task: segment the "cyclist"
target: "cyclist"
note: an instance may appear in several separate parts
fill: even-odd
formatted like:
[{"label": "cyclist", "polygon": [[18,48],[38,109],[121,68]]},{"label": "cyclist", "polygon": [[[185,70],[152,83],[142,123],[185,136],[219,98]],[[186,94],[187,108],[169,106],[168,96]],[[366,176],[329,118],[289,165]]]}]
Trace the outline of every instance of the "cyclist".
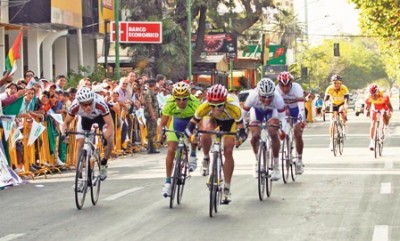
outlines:
[{"label": "cyclist", "polygon": [[[391,117],[391,112],[393,112],[393,108],[388,95],[384,94],[384,92],[379,90],[379,88],[377,84],[373,84],[369,86],[368,91],[368,95],[365,101],[366,105],[365,110],[366,108],[366,115],[370,117],[370,114],[371,106],[374,105],[374,110],[385,110],[390,112],[384,112],[382,116],[383,122],[385,127],[389,126],[389,122]],[[371,121],[370,132],[370,141],[369,148],[370,150],[374,150],[374,139],[373,141],[376,125],[377,118],[377,114],[375,111],[372,115]]]},{"label": "cyclist", "polygon": [[302,136],[303,135],[303,131],[306,125],[305,104],[304,91],[300,84],[292,82],[294,81],[293,76],[288,72],[285,71],[280,73],[277,78],[278,80],[278,85],[276,90],[282,97],[285,103],[286,108],[288,113],[287,114],[293,118],[294,128],[294,136],[296,148],[297,155],[296,174],[301,175],[304,170],[304,166],[302,156],[304,144]]},{"label": "cyclist", "polygon": [[[101,161],[100,178],[103,182],[107,177],[107,162],[111,154],[113,147],[114,125],[108,106],[100,95],[93,93],[91,89],[87,87],[82,87],[77,90],[76,97],[69,108],[64,122],[61,126],[61,132],[64,133],[69,127],[70,123],[74,120],[75,116],[78,116],[77,127],[77,132],[81,132],[84,130],[90,130],[93,124],[97,123],[100,129],[102,129],[104,138],[107,142],[104,150],[104,157]],[[76,160],[78,159],[79,152],[82,148],[84,143],[84,137],[81,135],[77,135]]]},{"label": "cyclist", "polygon": [[[195,111],[200,104],[200,102],[195,96],[190,94],[190,85],[184,82],[179,82],[173,85],[172,94],[167,100],[162,110],[161,122],[158,127],[159,129],[159,133],[162,133],[162,129],[168,126],[168,130],[174,130],[184,132],[185,128],[190,120],[193,116]],[[173,161],[178,143],[178,137],[175,133],[169,132],[166,134],[168,146],[167,148],[166,165],[166,179],[162,189],[162,193],[165,198],[171,195],[171,177]],[[189,161],[189,171],[191,172],[195,170],[197,166],[196,149],[195,145],[193,143],[191,150]]]},{"label": "cyclist", "polygon": [[[186,127],[186,134],[192,138],[193,131],[200,121],[202,121],[200,129],[207,130],[214,130],[218,125],[221,131],[237,132],[243,142],[248,138],[243,123],[242,112],[238,102],[236,102],[231,98],[227,98],[228,92],[226,88],[220,84],[215,84],[208,89],[207,94],[207,100],[198,107],[193,117]],[[235,142],[235,136],[224,136],[224,143],[223,152],[225,159],[223,170],[225,179],[223,195],[222,199],[224,204],[228,204],[231,200],[230,185],[234,168],[233,149],[235,145],[239,145],[241,143]],[[210,135],[202,134],[201,140],[204,154],[202,176],[208,175],[210,157],[209,156],[212,141]]]},{"label": "cyclist", "polygon": [[[349,92],[346,86],[342,84],[342,76],[334,74],[331,78],[332,85],[328,86],[325,92],[323,110],[325,110],[326,102],[331,99],[331,111],[342,111],[341,118],[343,123],[345,135],[347,133],[347,129],[346,120],[347,122],[346,111],[348,106],[349,96]],[[330,127],[329,131],[331,138],[333,133],[333,115],[332,115]],[[332,138],[330,139],[330,143],[329,147],[331,151],[333,148]]]},{"label": "cyclist", "polygon": [[[252,107],[254,111],[251,111],[249,120],[252,125],[260,123],[264,120],[268,122],[271,125],[280,125],[282,122],[283,129],[286,125],[285,112],[285,107],[283,99],[279,94],[275,92],[275,84],[270,78],[263,78],[258,82],[257,87],[250,91],[243,105],[243,116],[246,116]],[[280,179],[281,175],[279,167],[279,161],[280,141],[278,135],[278,129],[275,127],[269,127],[268,131],[272,144],[272,151],[274,159],[274,169],[271,180],[276,181]],[[249,127],[252,137],[250,141],[252,146],[253,151],[256,157],[256,161],[254,167],[254,176],[257,177],[258,173],[257,158],[261,129],[257,127]],[[285,131],[279,133],[282,140],[285,135]]]}]

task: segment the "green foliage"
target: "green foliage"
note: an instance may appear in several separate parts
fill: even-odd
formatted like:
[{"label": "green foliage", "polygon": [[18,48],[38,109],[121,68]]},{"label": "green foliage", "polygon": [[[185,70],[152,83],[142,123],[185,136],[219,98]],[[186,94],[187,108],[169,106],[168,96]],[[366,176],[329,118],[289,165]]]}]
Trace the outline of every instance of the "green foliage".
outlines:
[{"label": "green foliage", "polygon": [[[67,89],[69,87],[77,87],[79,82],[82,78],[87,77],[93,82],[94,81],[101,82],[106,78],[110,78],[114,79],[117,77],[114,75],[112,76],[107,74],[103,66],[98,64],[97,68],[93,69],[89,66],[79,66],[78,71],[79,72],[75,72],[71,69],[68,74],[68,81],[66,85]],[[122,73],[121,77],[122,76],[126,75],[128,73]]]}]

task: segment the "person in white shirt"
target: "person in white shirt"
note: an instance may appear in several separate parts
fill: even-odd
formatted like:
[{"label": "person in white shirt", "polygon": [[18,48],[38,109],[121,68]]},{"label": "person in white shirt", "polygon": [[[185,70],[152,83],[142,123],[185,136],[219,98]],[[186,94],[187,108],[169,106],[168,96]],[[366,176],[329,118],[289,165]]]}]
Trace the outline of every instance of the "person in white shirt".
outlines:
[{"label": "person in white shirt", "polygon": [[[283,99],[279,94],[275,92],[275,84],[270,78],[263,78],[258,82],[257,87],[251,90],[242,108],[243,110],[243,116],[245,117],[252,107],[254,111],[250,112],[250,124],[252,125],[263,122],[265,120],[271,126],[267,129],[272,143],[272,151],[274,164],[274,168],[271,180],[276,181],[280,179],[281,175],[279,164],[280,140],[286,136],[284,130],[286,126],[285,112]],[[261,129],[257,127],[250,127],[251,135],[251,144],[256,157],[256,161],[254,166],[255,170],[255,178],[258,174],[257,159],[258,148],[260,137]],[[279,128],[272,126],[281,126],[281,131]]]},{"label": "person in white shirt", "polygon": [[294,136],[296,145],[297,157],[298,157],[296,165],[296,174],[301,175],[304,170],[303,159],[302,161],[303,146],[304,146],[302,137],[303,131],[306,125],[305,107],[304,102],[305,102],[304,93],[303,89],[300,84],[293,82],[293,76],[288,72],[281,72],[278,76],[278,81],[279,83],[275,91],[281,95],[285,103],[288,113],[287,115],[293,117],[294,129]]}]

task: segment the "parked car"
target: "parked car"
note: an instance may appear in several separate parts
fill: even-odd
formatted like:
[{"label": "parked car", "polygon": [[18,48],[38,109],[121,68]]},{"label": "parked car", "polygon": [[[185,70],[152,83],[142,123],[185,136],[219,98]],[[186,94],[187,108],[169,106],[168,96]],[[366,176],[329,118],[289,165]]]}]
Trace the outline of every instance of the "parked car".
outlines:
[{"label": "parked car", "polygon": [[365,95],[361,93],[360,94],[359,93],[355,102],[355,115],[358,116],[359,116],[360,112],[362,114],[364,113],[365,103]]}]

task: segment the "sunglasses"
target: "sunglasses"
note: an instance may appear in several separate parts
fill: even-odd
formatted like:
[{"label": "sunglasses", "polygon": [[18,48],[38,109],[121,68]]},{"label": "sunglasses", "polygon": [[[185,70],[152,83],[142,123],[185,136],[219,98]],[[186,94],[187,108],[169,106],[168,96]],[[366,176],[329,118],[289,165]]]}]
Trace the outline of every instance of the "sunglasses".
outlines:
[{"label": "sunglasses", "polygon": [[123,83],[123,85],[128,85],[128,83]]},{"label": "sunglasses", "polygon": [[266,96],[260,96],[262,95],[258,96],[262,99],[270,99],[268,100],[273,99],[274,95]]},{"label": "sunglasses", "polygon": [[226,103],[221,103],[215,104],[209,103],[209,107],[210,106],[213,108],[220,108],[224,106],[225,104]]},{"label": "sunglasses", "polygon": [[175,98],[176,102],[177,101],[183,102],[188,100],[188,97],[184,97],[186,98]]},{"label": "sunglasses", "polygon": [[91,100],[90,102],[80,103],[80,105],[84,107],[91,106],[93,102]]}]

